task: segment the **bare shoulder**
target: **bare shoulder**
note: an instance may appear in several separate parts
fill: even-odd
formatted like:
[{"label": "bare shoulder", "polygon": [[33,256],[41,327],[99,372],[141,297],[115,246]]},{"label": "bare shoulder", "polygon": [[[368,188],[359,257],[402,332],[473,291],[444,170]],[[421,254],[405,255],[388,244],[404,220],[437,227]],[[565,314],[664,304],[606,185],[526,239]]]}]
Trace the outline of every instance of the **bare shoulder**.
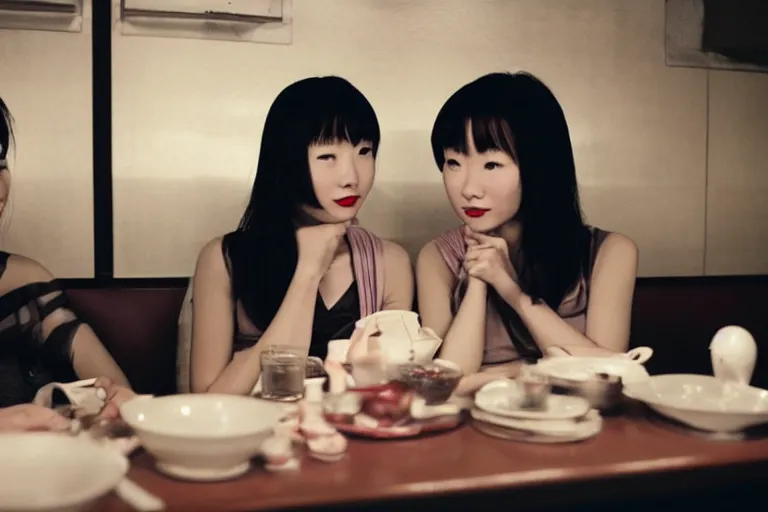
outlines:
[{"label": "bare shoulder", "polygon": [[29,283],[34,282],[44,282],[54,279],[53,274],[44,266],[39,262],[33,259],[23,256],[14,254],[9,256],[6,271],[15,281],[21,281]]},{"label": "bare shoulder", "polygon": [[444,268],[447,271],[449,271],[448,267],[445,262],[436,240],[432,240],[423,246],[418,255],[417,260],[417,271],[422,270],[431,270]]},{"label": "bare shoulder", "polygon": [[407,251],[402,246],[391,240],[381,239],[382,247],[382,253],[386,266],[390,268],[399,267],[411,267],[411,262],[410,257]]},{"label": "bare shoulder", "polygon": [[615,232],[611,232],[606,238],[600,247],[598,254],[599,258],[621,259],[630,262],[635,262],[638,260],[639,252],[638,248],[634,241],[625,235]]},{"label": "bare shoulder", "polygon": [[611,276],[615,278],[621,275],[633,280],[636,276],[638,267],[639,251],[633,240],[623,234],[612,232],[606,238],[601,245],[594,263],[593,280],[601,278],[598,276]]},{"label": "bare shoulder", "polygon": [[37,261],[21,255],[11,254],[8,258],[5,270],[0,278],[0,294],[4,294],[10,291],[27,285],[33,283],[46,283],[56,279],[53,275],[47,268]]},{"label": "bare shoulder", "polygon": [[196,270],[196,274],[200,273],[217,272],[222,271],[226,273],[226,268],[222,248],[222,243],[223,237],[216,237],[205,244],[198,255]]}]

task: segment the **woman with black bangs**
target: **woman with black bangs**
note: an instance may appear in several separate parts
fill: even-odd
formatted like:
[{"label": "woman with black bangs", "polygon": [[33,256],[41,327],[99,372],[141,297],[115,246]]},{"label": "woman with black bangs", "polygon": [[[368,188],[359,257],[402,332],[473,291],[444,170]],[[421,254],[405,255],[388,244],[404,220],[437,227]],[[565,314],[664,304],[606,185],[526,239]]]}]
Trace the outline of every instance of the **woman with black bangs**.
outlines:
[{"label": "woman with black bangs", "polygon": [[482,77],[460,88],[439,111],[431,136],[434,158],[442,174],[448,198],[464,225],[440,236],[423,247],[417,262],[418,299],[423,324],[445,337],[440,356],[458,363],[467,375],[487,370],[489,380],[500,374],[515,376],[522,361],[549,355],[608,355],[628,349],[630,319],[638,257],[636,245],[627,237],[585,225],[580,207],[573,153],[566,118],[556,98],[544,84],[528,73],[494,73]]},{"label": "woman with black bangs", "polygon": [[264,126],[258,168],[249,203],[237,230],[208,243],[201,251],[193,281],[192,305],[191,390],[197,392],[250,393],[260,374],[260,353],[271,344],[290,345],[307,350],[307,354],[324,358],[329,340],[350,337],[357,319],[384,309],[411,309],[413,301],[413,276],[409,257],[401,247],[352,224],[372,186],[380,135],[376,114],[367,99],[346,80],[336,77],[315,77],[296,82],[282,91],[271,106]]}]

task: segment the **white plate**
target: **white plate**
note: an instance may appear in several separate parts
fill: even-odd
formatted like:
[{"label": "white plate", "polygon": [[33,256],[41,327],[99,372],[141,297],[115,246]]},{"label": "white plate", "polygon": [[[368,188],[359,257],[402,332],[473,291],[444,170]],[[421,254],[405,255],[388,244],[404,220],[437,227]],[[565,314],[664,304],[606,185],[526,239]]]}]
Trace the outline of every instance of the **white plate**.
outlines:
[{"label": "white plate", "polygon": [[0,467],[0,511],[71,511],[80,510],[117,486],[126,475],[129,465],[127,459],[117,451],[88,439],[57,433],[29,433],[0,433],[0,452],[2,456]]},{"label": "white plate", "polygon": [[698,429],[719,432],[729,432],[738,431],[764,423],[768,423],[768,391],[736,383],[726,383],[712,376],[691,374],[668,374],[651,377],[645,381],[634,383],[624,387],[624,394],[630,398],[644,402],[658,413]]},{"label": "white plate", "polygon": [[480,421],[493,424],[500,427],[529,432],[537,434],[552,436],[569,436],[580,435],[585,429],[590,430],[589,424],[594,422],[596,418],[600,418],[599,412],[593,410],[580,418],[567,420],[538,420],[530,419],[512,418],[494,415],[478,409],[472,409],[470,412],[473,418]]},{"label": "white plate", "polygon": [[604,373],[622,378],[622,384],[642,381],[648,379],[649,375],[644,366],[628,359],[615,357],[585,357],[566,356],[539,360],[536,366],[537,371],[550,377],[577,381],[585,381],[593,377],[597,373]]},{"label": "white plate", "polygon": [[473,410],[472,415],[474,419],[472,423],[475,428],[484,434],[502,439],[534,443],[550,444],[576,442],[592,438],[601,432],[603,422],[598,412],[592,409],[583,420],[576,423],[579,427],[570,434],[554,435],[545,434],[527,429],[518,429],[506,427],[499,424],[499,417],[491,417],[493,421],[485,421],[481,418],[489,418],[481,411]]},{"label": "white plate", "polygon": [[562,420],[578,418],[587,414],[591,408],[588,401],[580,397],[560,395],[550,395],[547,400],[547,408],[542,411],[523,410],[518,407],[523,399],[523,394],[516,381],[507,379],[493,381],[483,386],[475,395],[475,405],[482,410],[495,415],[518,418],[541,420]]}]

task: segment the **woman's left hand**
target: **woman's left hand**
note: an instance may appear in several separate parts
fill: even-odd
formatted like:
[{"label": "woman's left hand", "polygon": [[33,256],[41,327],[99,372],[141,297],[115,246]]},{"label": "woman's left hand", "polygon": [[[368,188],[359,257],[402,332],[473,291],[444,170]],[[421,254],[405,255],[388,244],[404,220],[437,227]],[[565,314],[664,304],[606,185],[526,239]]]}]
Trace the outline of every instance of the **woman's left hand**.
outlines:
[{"label": "woman's left hand", "polygon": [[105,406],[99,414],[97,419],[114,419],[119,417],[119,407],[124,403],[136,397],[136,395],[131,389],[124,386],[113,383],[112,380],[106,377],[99,377],[94,384],[94,388],[102,388],[106,393]]},{"label": "woman's left hand", "polygon": [[468,232],[467,238],[473,240],[476,244],[468,244],[464,265],[469,275],[480,279],[495,288],[499,294],[506,298],[513,298],[519,296],[522,292],[516,281],[517,275],[510,259],[508,245],[504,239],[473,232]]}]

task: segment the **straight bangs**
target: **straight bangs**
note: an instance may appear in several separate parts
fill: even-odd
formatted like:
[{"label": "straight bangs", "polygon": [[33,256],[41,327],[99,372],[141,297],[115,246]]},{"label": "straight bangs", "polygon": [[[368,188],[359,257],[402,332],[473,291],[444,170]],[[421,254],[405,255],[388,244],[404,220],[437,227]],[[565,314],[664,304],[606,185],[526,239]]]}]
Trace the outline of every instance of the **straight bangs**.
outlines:
[{"label": "straight bangs", "polygon": [[325,96],[328,100],[313,104],[304,114],[303,118],[306,123],[306,134],[308,138],[309,145],[328,144],[347,142],[354,146],[364,141],[370,142],[373,146],[374,157],[377,153],[380,141],[380,129],[377,117],[373,108],[366,98],[355,88],[345,81],[338,81],[331,79],[323,85],[329,86]]},{"label": "straight bangs", "polygon": [[518,164],[514,143],[514,136],[508,122],[502,118],[484,117],[478,117],[468,118],[460,124],[456,123],[455,127],[447,132],[450,137],[445,140],[442,150],[453,150],[464,155],[468,154],[470,137],[476,149],[479,153],[495,150],[506,152]]},{"label": "straight bangs", "polygon": [[493,101],[500,97],[493,88],[483,84],[469,83],[450,97],[438,114],[433,127],[431,138],[434,159],[438,167],[442,171],[445,159],[444,150],[453,150],[465,155],[468,154],[470,135],[477,151],[482,153],[491,150],[505,151],[518,164],[514,132],[509,122],[498,101]]}]

